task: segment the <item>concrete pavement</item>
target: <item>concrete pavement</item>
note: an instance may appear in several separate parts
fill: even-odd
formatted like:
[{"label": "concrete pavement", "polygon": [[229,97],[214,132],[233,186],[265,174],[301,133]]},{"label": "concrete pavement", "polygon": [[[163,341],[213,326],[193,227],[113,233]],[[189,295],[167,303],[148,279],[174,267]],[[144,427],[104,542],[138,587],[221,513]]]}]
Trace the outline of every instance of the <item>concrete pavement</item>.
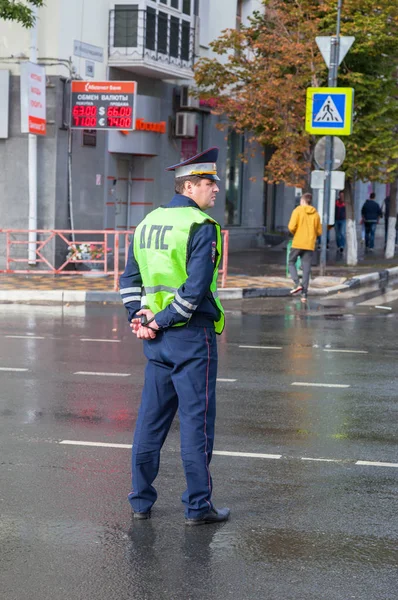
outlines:
[{"label": "concrete pavement", "polygon": [[[113,276],[105,276],[100,272],[79,272],[77,276],[63,275],[54,276],[35,273],[32,269],[32,275],[0,275],[0,303],[16,302],[33,303],[53,303],[120,302],[119,293],[113,290]],[[279,297],[288,296],[292,285],[291,279],[286,277],[286,238],[274,246],[252,249],[230,254],[226,288],[220,288],[220,296],[223,300],[253,297]],[[343,256],[332,247],[328,254],[327,277],[319,277],[319,266],[313,265],[309,295],[316,296],[339,292],[373,282],[391,279],[398,276],[398,258],[389,261],[384,258],[382,249],[376,250],[374,254],[365,255],[361,247],[359,253],[359,264],[355,267],[346,267]]]}]

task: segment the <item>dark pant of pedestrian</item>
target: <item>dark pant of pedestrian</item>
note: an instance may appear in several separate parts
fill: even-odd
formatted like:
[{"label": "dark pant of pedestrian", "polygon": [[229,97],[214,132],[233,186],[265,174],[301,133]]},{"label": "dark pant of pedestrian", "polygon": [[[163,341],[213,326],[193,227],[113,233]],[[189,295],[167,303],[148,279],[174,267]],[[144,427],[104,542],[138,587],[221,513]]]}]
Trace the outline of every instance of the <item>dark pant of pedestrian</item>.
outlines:
[{"label": "dark pant of pedestrian", "polygon": [[336,244],[338,248],[345,248],[346,240],[346,221],[345,219],[343,220],[336,220],[335,223],[335,228]]},{"label": "dark pant of pedestrian", "polygon": [[305,250],[293,248],[290,251],[288,264],[289,270],[290,275],[296,287],[299,285],[299,279],[296,266],[296,262],[298,257],[300,257],[302,266],[303,273],[302,282],[303,289],[302,293],[306,296],[308,291],[308,287],[310,278],[311,265],[313,256],[313,251],[309,250]]},{"label": "dark pant of pedestrian", "polygon": [[365,242],[366,248],[373,249],[374,247],[374,242],[377,223],[373,222],[365,221]]},{"label": "dark pant of pedestrian", "polygon": [[180,423],[181,455],[187,484],[187,488],[182,497],[182,501],[185,506],[185,517],[190,518],[200,517],[211,509],[212,480],[209,468],[213,449],[215,416],[216,412],[217,343],[214,328],[187,325],[187,326],[171,328],[159,333],[154,340],[144,342],[144,351],[148,361],[145,377],[145,382],[134,437],[132,455],[132,490],[128,497],[134,512],[148,512],[158,497],[153,483],[159,471],[160,452],[177,411]]}]

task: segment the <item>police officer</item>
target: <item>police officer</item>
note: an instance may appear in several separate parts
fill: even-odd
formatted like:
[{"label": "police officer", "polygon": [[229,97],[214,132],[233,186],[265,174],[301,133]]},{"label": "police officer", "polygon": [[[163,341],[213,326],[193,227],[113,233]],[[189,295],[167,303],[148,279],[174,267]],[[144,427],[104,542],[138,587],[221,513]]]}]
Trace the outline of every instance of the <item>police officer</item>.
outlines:
[{"label": "police officer", "polygon": [[214,206],[216,195],[219,190],[216,164],[219,148],[210,149],[166,170],[176,172],[176,194],[169,203],[153,211],[138,225],[129,252],[128,263],[120,281],[121,293],[133,332],[144,341],[144,352],[148,361],[141,404],[135,430],[132,455],[132,492],[128,495],[135,519],[148,519],[151,515],[151,509],[157,498],[157,493],[153,485],[159,469],[160,451],[178,409],[180,423],[181,453],[187,487],[181,498],[185,508],[185,524],[191,526],[221,522],[228,519],[230,512],[229,508],[217,509],[212,504],[212,480],[209,467],[212,456],[216,407],[217,347],[215,334],[221,334],[224,327],[224,312],[217,293],[217,279],[222,249],[221,229],[218,223],[204,212]]}]

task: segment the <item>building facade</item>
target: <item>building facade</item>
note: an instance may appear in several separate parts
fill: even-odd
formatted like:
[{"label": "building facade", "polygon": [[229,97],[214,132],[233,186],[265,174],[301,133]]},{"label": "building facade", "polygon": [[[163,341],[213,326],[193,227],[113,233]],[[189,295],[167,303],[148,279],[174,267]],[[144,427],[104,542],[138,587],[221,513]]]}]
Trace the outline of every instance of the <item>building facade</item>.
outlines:
[{"label": "building facade", "polygon": [[[0,89],[0,109],[9,99],[8,126],[0,128],[0,228],[28,229],[29,197],[28,164],[28,135],[21,132],[20,65],[29,59],[32,43],[36,43],[37,62],[46,68],[47,136],[38,138],[38,229],[102,229],[125,231],[135,226],[148,212],[169,200],[173,191],[173,176],[164,169],[210,146],[219,146],[220,192],[212,215],[230,232],[231,251],[262,245],[265,231],[284,230],[296,201],[295,189],[267,185],[263,183],[264,157],[260,151],[244,165],[238,157],[245,148],[246,139],[230,130],[220,131],[217,127],[221,118],[212,115],[209,108],[191,95],[194,63],[199,56],[211,56],[210,43],[225,29],[246,21],[253,10],[262,9],[261,0],[87,0],[54,0],[39,10],[37,25],[37,42],[32,42],[31,32],[14,23],[0,22],[0,70],[9,82],[9,89]],[[70,83],[73,78],[91,81],[136,81],[138,91],[136,109],[137,129],[130,133],[70,129]]]}]

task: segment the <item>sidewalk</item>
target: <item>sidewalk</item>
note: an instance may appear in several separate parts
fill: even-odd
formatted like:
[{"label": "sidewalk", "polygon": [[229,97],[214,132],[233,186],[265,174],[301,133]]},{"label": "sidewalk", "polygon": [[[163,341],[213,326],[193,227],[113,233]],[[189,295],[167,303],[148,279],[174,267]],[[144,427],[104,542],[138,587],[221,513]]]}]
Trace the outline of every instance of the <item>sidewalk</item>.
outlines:
[{"label": "sidewalk", "polygon": [[[120,302],[119,293],[113,291],[113,277],[88,272],[75,277],[63,275],[41,275],[33,272],[28,275],[0,275],[0,302]],[[293,283],[286,276],[286,251],[287,239],[275,246],[247,250],[230,254],[227,283],[226,288],[219,290],[221,299],[238,299],[244,297],[288,296]],[[328,255],[327,277],[319,277],[319,266],[312,267],[312,277],[309,295],[324,295],[381,279],[398,276],[398,256],[391,260],[386,260],[382,249],[376,250],[374,254],[365,255],[362,248],[359,252],[359,264],[355,267],[347,267],[342,256],[331,246]]]}]

